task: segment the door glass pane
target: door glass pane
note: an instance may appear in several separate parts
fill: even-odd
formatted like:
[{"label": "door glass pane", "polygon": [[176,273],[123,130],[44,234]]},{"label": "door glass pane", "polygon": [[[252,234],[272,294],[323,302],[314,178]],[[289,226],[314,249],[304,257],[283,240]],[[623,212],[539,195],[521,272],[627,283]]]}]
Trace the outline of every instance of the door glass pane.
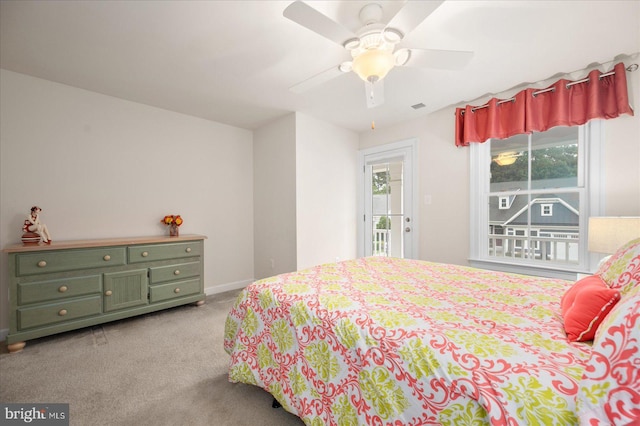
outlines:
[{"label": "door glass pane", "polygon": [[403,185],[403,161],[397,161],[388,163],[388,175],[389,179],[388,183],[389,189],[388,193],[390,214],[395,215],[403,215],[403,201],[402,197],[403,193],[402,189]]},{"label": "door glass pane", "polygon": [[384,256],[403,257],[403,222],[404,218],[403,209],[403,160],[399,160],[370,165],[372,180],[371,184],[372,196],[372,256]]},{"label": "door glass pane", "polygon": [[374,216],[385,215],[389,213],[389,207],[390,187],[389,183],[390,179],[388,164],[378,164],[370,167],[372,167],[372,211]]},{"label": "door glass pane", "polygon": [[382,216],[373,216],[372,243],[373,246],[372,251],[373,256],[389,256],[391,235],[390,228],[390,220],[389,216],[384,215]]}]

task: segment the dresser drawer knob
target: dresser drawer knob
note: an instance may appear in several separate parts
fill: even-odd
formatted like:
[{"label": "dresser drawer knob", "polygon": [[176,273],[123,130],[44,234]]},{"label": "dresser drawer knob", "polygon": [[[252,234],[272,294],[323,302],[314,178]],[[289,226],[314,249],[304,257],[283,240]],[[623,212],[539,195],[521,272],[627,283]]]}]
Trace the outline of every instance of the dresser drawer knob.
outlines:
[{"label": "dresser drawer knob", "polygon": [[176,288],[175,290],[174,288],[174,293],[178,294],[179,292],[180,294],[180,288]]},{"label": "dresser drawer knob", "polygon": [[106,290],[104,294],[107,296],[111,296],[113,294],[111,290]]},{"label": "dresser drawer knob", "polygon": [[180,270],[175,270],[174,273],[174,275],[180,275]]},{"label": "dresser drawer knob", "polygon": [[42,260],[38,262],[37,266],[41,268],[42,268],[46,267],[47,263],[46,261]]},{"label": "dresser drawer knob", "polygon": [[189,247],[188,247],[184,250],[188,253],[189,253],[193,250]]},{"label": "dresser drawer knob", "polygon": [[66,309],[63,309],[59,311],[58,314],[60,316],[64,316],[68,314],[66,313],[68,313]]},{"label": "dresser drawer knob", "polygon": [[107,254],[108,255],[106,255],[103,257],[104,261],[109,261],[111,260],[111,256]]},{"label": "dresser drawer knob", "polygon": [[64,285],[62,286],[60,286],[58,290],[61,293],[63,293],[67,291],[68,289],[68,287]]},{"label": "dresser drawer knob", "polygon": [[146,251],[145,251],[141,253],[142,257],[148,257],[149,253]]}]

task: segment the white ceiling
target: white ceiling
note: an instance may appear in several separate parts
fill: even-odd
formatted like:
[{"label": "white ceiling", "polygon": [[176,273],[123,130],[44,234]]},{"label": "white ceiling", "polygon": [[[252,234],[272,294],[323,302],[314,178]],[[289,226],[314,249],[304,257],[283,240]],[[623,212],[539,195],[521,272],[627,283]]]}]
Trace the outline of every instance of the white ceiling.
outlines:
[{"label": "white ceiling", "polygon": [[[570,72],[640,51],[640,1],[447,1],[405,38],[404,44],[417,48],[471,50],[475,52],[472,62],[462,71],[395,67],[385,78],[385,104],[369,110],[365,101],[364,83],[353,73],[343,75],[301,94],[292,93],[288,88],[350,58],[349,51],[284,17],[282,13],[291,1],[2,1],[0,7],[0,64],[2,68],[117,97],[253,130],[284,114],[297,110],[360,133],[375,121],[378,129],[458,103],[506,90],[526,82],[537,82],[562,72]],[[359,9],[372,1],[383,5],[385,22],[401,8],[403,1],[377,1],[377,0],[368,1],[312,1],[307,2],[315,8],[355,32],[361,26],[357,18]],[[427,106],[416,111],[410,105],[423,103]]]}]

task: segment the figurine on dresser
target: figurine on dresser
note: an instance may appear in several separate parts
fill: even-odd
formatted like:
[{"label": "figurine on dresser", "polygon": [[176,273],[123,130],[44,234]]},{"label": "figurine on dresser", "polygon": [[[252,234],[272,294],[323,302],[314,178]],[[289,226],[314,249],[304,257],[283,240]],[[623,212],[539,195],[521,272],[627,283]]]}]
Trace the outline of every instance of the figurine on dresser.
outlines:
[{"label": "figurine on dresser", "polygon": [[37,206],[33,206],[30,213],[24,221],[22,240],[24,244],[36,244],[41,241],[46,244],[50,244],[52,240],[46,225],[40,222],[39,216],[42,209]]}]

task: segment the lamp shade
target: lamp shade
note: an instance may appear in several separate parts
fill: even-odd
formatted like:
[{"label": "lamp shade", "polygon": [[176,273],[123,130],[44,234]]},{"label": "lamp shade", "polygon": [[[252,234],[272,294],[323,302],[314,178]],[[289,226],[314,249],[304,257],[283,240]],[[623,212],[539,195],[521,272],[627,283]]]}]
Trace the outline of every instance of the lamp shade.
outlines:
[{"label": "lamp shade", "polygon": [[592,252],[611,254],[623,245],[632,240],[640,237],[640,217],[591,217],[589,220],[589,226],[588,249]]},{"label": "lamp shade", "polygon": [[383,49],[368,49],[353,59],[353,70],[361,79],[373,83],[384,78],[389,71],[394,67],[395,61],[394,57],[391,51]]}]

